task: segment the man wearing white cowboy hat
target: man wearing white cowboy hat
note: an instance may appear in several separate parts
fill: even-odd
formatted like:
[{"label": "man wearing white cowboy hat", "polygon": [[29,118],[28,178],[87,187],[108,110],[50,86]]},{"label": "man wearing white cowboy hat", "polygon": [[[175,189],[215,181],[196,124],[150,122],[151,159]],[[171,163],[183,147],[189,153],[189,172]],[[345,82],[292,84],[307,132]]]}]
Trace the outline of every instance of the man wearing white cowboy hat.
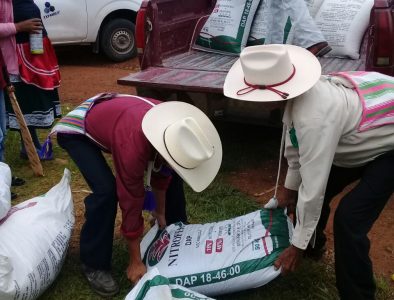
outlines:
[{"label": "man wearing white cowboy hat", "polygon": [[[214,126],[204,113],[192,105],[182,102],[161,102],[157,100],[128,95],[112,94],[100,94],[84,102],[58,122],[50,134],[57,134],[58,144],[65,149],[77,165],[92,191],[85,199],[85,222],[81,230],[80,243],[80,256],[83,272],[94,291],[103,296],[113,296],[120,290],[110,272],[111,263],[114,225],[118,201],[122,212],[121,232],[127,241],[130,258],[126,276],[135,284],[147,271],[140,257],[140,240],[144,227],[142,209],[153,210],[160,227],[179,221],[186,222],[185,203],[182,182],[177,175],[187,182],[194,191],[199,192],[205,189],[215,177],[221,164],[222,150],[220,138]],[[115,177],[101,151],[112,153]],[[144,174],[146,170],[146,183],[144,186]]]},{"label": "man wearing white cowboy hat", "polygon": [[329,201],[352,182],[358,180],[358,184],[342,198],[335,214],[334,225],[335,264],[338,291],[342,299],[374,299],[375,286],[369,253],[369,242],[367,234],[394,191],[394,78],[374,72],[341,72],[321,77],[321,67],[316,57],[303,48],[290,45],[266,45],[245,48],[227,75],[224,85],[224,94],[229,97],[245,101],[265,102],[287,100],[283,119],[284,127],[282,141],[286,144],[284,153],[288,163],[288,169],[283,191],[268,202],[265,208],[287,207],[289,212],[295,214],[295,227],[291,242],[291,246],[280,255],[274,264],[284,274],[295,269],[304,251],[310,243],[320,247],[324,247],[325,237],[323,232],[329,213]]}]

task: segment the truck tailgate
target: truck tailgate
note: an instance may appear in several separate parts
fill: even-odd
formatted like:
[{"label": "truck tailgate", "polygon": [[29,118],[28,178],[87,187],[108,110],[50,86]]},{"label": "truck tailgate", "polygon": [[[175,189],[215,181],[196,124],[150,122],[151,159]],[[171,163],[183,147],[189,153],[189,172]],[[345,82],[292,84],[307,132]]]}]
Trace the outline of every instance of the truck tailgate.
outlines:
[{"label": "truck tailgate", "polygon": [[[118,83],[122,85],[141,86],[148,86],[151,88],[162,88],[182,91],[197,92],[223,93],[222,89],[227,72],[238,58],[237,56],[224,55],[194,50],[172,56],[164,60],[161,66],[149,67],[139,72],[130,74],[118,80]],[[365,54],[360,59],[356,60],[329,57],[319,58],[322,68],[322,73],[326,74],[337,71],[358,70],[363,70],[365,65]]]}]

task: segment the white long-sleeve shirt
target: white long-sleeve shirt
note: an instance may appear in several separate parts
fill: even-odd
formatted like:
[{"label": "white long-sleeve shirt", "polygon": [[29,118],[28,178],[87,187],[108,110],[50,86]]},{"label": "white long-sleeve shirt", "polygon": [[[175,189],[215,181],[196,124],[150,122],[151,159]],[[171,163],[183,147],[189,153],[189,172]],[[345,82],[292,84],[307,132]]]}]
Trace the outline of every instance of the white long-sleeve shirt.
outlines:
[{"label": "white long-sleeve shirt", "polygon": [[[347,80],[339,77],[322,76],[313,88],[297,98],[288,101],[283,119],[284,124],[287,129],[285,144],[285,156],[288,161],[288,169],[285,184],[286,188],[298,191],[298,199],[296,212],[297,216],[296,224],[291,243],[298,248],[305,249],[311,239],[317,225],[320,215],[327,183],[332,164],[337,166],[350,168],[362,166],[376,157],[386,152],[394,149],[394,125],[387,125],[361,132],[357,131],[360,122],[362,113],[362,104],[357,94]],[[298,143],[298,149],[292,145],[288,132],[293,126],[295,130]]]}]

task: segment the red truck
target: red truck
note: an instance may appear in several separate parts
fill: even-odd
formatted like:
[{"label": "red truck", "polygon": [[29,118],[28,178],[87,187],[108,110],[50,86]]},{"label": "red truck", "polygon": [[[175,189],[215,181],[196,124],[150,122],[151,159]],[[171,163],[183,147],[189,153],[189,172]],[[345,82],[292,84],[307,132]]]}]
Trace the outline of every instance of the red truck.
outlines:
[{"label": "red truck", "polygon": [[[227,72],[238,57],[200,51],[192,49],[193,44],[205,21],[215,6],[216,0],[144,0],[137,15],[136,26],[136,38],[140,67],[140,71],[119,79],[118,84],[135,86],[139,95],[164,100],[172,100],[185,101],[197,106],[212,118],[217,118],[228,120],[278,126],[281,122],[281,105],[275,102],[269,103],[255,103],[230,99],[223,96],[223,84]],[[358,60],[339,58],[319,58],[322,65],[323,75],[333,71],[352,70],[365,70],[376,71],[394,76],[394,0],[375,0],[370,17],[370,23],[364,37],[360,52],[361,56]]]}]

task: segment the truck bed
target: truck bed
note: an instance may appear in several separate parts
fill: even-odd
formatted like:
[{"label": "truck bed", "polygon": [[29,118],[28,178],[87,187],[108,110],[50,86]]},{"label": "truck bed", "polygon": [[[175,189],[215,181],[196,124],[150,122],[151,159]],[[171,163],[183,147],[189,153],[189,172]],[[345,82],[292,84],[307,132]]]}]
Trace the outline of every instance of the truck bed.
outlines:
[{"label": "truck bed", "polygon": [[[190,50],[190,51],[170,56],[162,61],[162,65],[149,67],[146,69],[119,79],[118,83],[124,85],[141,86],[145,86],[177,90],[181,91],[221,93],[227,72],[238,58],[237,56],[226,55],[213,53],[197,50]],[[319,58],[322,68],[322,73],[327,74],[334,71],[361,70],[365,69],[365,55],[362,55],[358,60],[327,57]],[[361,53],[365,53],[363,48]]]}]

